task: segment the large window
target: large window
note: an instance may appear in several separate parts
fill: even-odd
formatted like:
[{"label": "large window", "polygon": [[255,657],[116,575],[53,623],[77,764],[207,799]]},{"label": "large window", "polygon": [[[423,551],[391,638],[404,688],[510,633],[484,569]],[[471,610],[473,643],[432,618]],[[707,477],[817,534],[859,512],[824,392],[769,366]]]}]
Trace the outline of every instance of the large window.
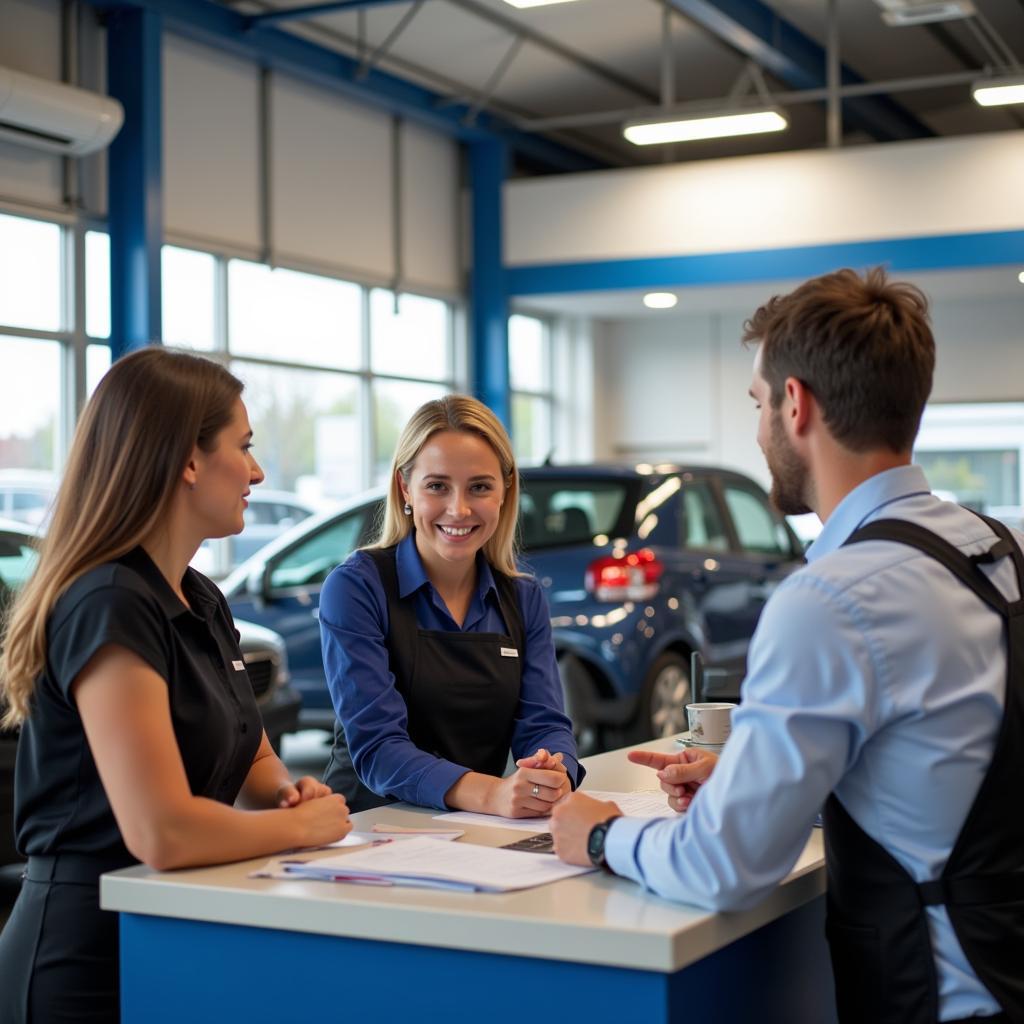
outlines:
[{"label": "large window", "polygon": [[[324,276],[168,245],[162,249],[162,332],[164,344],[200,351],[228,366],[246,385],[245,397],[255,435],[255,453],[266,473],[263,511],[301,509],[302,513],[360,491],[386,477],[399,431],[417,406],[456,388],[452,304],[435,298],[394,292]],[[0,490],[39,493],[52,496],[65,454],[75,408],[91,394],[110,365],[110,238],[102,231],[0,214],[0,395]],[[222,573],[254,546],[244,535],[236,541],[205,546],[197,561],[207,572]],[[276,524],[260,521],[261,537],[272,534]],[[76,252],[84,258],[83,274],[74,274]],[[281,530],[294,520],[292,513],[282,513]],[[73,310],[84,308],[82,323],[74,323]],[[80,279],[84,295],[74,294]]]},{"label": "large window", "polygon": [[0,505],[8,516],[30,521],[36,513],[26,504],[36,500],[32,495],[51,493],[63,451],[65,356],[63,342],[67,339],[63,228],[56,224],[0,214],[0,366],[4,367],[0,379]]},{"label": "large window", "polygon": [[1024,480],[1020,469],[1024,458],[1024,403],[947,403],[930,405],[926,408],[915,447],[915,459],[924,469],[932,488],[943,496],[1002,519],[1014,527],[1020,527],[1024,513]]},{"label": "large window", "polygon": [[508,326],[511,399],[512,437],[517,460],[525,464],[537,464],[543,462],[551,453],[553,412],[551,331],[547,322],[537,318],[518,314],[510,317]]},{"label": "large window", "polygon": [[0,325],[6,328],[24,328],[49,332],[59,331],[63,327],[62,262],[62,233],[59,225],[0,214]]}]

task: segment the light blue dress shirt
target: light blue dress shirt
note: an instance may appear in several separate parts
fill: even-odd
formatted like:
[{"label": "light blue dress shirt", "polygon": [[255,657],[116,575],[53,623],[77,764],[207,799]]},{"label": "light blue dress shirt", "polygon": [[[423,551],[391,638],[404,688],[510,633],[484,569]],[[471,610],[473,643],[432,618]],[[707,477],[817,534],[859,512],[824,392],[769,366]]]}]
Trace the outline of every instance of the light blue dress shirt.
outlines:
[{"label": "light blue dress shirt", "polygon": [[[389,630],[387,599],[376,567],[368,553],[357,551],[331,573],[322,590],[320,608],[321,639],[327,681],[336,713],[344,719],[346,737],[356,772],[372,791],[419,805],[447,809],[443,796],[470,769],[417,748],[408,735],[408,707],[396,688],[385,640]],[[572,784],[578,784],[586,773],[578,763],[571,723],[564,711],[563,697],[551,633],[549,608],[539,582],[531,576],[515,578],[526,646],[522,659],[520,699],[512,729],[511,752],[516,759],[531,755],[539,748],[561,753]],[[400,598],[412,597],[414,612],[420,629],[452,631],[507,633],[491,568],[481,553],[477,558],[477,587],[462,626],[453,620],[444,601],[430,582],[415,544],[415,533],[410,533],[396,548],[396,565]]]},{"label": "light blue dress shirt", "polygon": [[[608,832],[605,855],[613,870],[668,898],[714,910],[743,909],[760,901],[791,869],[805,845],[819,808],[833,789],[854,820],[919,882],[936,878],[942,870],[991,761],[1004,707],[1007,665],[1001,618],[933,559],[907,546],[875,541],[840,547],[859,526],[878,518],[903,518],[932,530],[970,556],[988,550],[997,538],[974,514],[931,495],[921,468],[909,466],[888,470],[865,481],[841,501],[807,554],[808,564],[784,581],[766,605],[751,645],[742,703],[733,714],[733,731],[715,771],[684,816],[674,820],[617,819]],[[943,907],[927,908],[938,974],[940,1021],[1000,1010],[970,968]],[[1009,599],[1019,596],[1010,558],[989,567],[989,576]]]}]

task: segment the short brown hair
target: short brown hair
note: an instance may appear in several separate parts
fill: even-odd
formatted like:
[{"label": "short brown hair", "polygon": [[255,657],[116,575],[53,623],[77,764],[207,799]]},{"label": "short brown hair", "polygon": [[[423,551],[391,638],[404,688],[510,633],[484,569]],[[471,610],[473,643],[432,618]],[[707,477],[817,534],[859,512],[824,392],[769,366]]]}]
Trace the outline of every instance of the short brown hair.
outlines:
[{"label": "short brown hair", "polygon": [[862,277],[848,268],[810,280],[787,295],[773,297],[745,323],[743,341],[761,343],[760,373],[769,386],[772,408],[778,408],[784,396],[786,378],[799,379],[816,398],[833,438],[854,452],[884,447],[898,453],[911,450],[932,384],[935,354],[926,298],[918,288],[906,282],[890,282],[884,269],[877,266]]}]

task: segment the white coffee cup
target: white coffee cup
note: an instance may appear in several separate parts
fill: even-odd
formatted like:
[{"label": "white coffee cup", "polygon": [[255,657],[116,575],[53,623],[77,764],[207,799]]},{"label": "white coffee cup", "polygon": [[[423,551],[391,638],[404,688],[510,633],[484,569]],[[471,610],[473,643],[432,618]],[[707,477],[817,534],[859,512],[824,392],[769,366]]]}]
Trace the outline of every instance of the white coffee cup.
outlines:
[{"label": "white coffee cup", "polygon": [[726,743],[731,731],[731,712],[736,705],[732,703],[695,703],[686,705],[686,711],[692,742],[707,745],[718,745]]}]

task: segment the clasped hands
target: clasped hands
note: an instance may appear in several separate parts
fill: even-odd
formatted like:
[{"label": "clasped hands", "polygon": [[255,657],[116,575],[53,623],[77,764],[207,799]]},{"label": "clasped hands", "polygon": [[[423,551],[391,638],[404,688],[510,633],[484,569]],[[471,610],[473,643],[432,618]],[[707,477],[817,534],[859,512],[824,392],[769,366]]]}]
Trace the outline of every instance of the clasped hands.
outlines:
[{"label": "clasped hands", "polygon": [[273,806],[282,809],[296,809],[304,819],[302,826],[304,838],[300,846],[313,846],[334,842],[346,836],[353,828],[344,796],[335,793],[326,785],[311,776],[306,776],[279,786],[275,793]]},{"label": "clasped hands", "polygon": [[536,817],[550,815],[552,806],[571,793],[571,785],[561,752],[552,754],[541,747],[534,755],[516,760],[517,771],[499,781],[492,794],[491,801],[493,808],[492,813],[505,817]]},{"label": "clasped hands", "polygon": [[[632,751],[627,755],[631,762],[656,769],[661,789],[666,793],[670,808],[680,812],[688,808],[700,786],[710,777],[718,758],[714,753],[693,748],[687,748],[672,754],[642,750]],[[560,802],[552,811],[551,830],[554,840],[556,854],[564,861],[583,866],[590,864],[587,848],[588,837],[594,826],[613,817],[622,815],[622,811],[615,802],[597,800],[578,791]]]}]

